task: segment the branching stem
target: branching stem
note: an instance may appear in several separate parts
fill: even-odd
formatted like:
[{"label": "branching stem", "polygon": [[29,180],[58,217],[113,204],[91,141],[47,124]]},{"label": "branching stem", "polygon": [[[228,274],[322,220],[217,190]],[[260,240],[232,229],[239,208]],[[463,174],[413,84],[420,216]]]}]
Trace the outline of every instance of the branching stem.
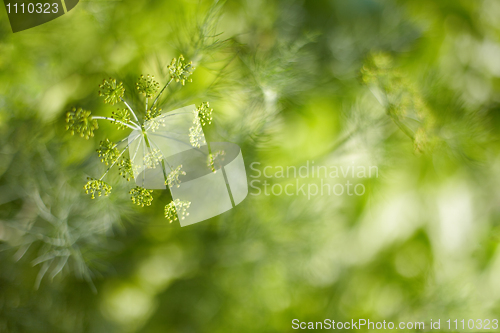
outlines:
[{"label": "branching stem", "polygon": [[99,119],[108,120],[113,122],[117,122],[134,130],[140,130],[140,128],[138,125],[134,123],[135,126],[133,126],[129,124],[123,122],[115,119],[114,118],[98,116],[92,116],[92,119]]},{"label": "branching stem", "polygon": [[115,160],[108,168],[104,174],[103,174],[99,180],[101,180],[105,177],[112,167],[116,164],[123,154],[127,149],[130,145],[132,143],[136,140],[139,136],[137,137],[129,143],[127,145],[121,152],[117,158]]},{"label": "branching stem", "polygon": [[[125,100],[121,97],[120,98],[121,100],[127,107],[132,114],[134,118],[138,123],[139,121],[135,113]],[[136,124],[135,124],[135,125],[139,126]]]},{"label": "branching stem", "polygon": [[158,100],[161,96],[163,92],[169,85],[173,80],[172,76],[170,79],[162,89],[155,99],[151,106],[151,111],[156,104]]}]

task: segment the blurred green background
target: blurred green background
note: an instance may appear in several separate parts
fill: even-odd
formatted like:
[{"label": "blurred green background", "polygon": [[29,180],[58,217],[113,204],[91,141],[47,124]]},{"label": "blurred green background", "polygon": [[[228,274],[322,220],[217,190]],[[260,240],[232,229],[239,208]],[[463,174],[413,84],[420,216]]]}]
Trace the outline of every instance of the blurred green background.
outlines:
[{"label": "blurred green background", "polygon": [[[493,319],[500,317],[500,151],[500,2],[496,0],[301,0],[161,1],[102,1],[81,1],[71,12],[46,24],[13,35],[4,9],[0,16],[0,332],[292,332],[292,320],[311,321],[364,319],[394,321]],[[168,77],[166,67],[180,53],[196,64],[193,81],[181,89],[173,85],[162,104],[163,111],[208,100],[214,109],[214,123],[205,130],[208,140],[236,142],[242,149],[250,180],[259,179],[249,165],[258,161],[260,170],[267,166],[301,166],[310,163],[326,166],[377,166],[379,175],[351,180],[364,185],[367,193],[360,196],[255,195],[256,189],[239,206],[219,216],[182,229],[178,223],[168,224],[162,213],[170,198],[168,191],[155,191],[152,207],[138,208],[130,201],[127,184],[116,172],[110,175],[113,194],[92,201],[82,190],[87,176],[96,177],[106,170],[94,151],[104,137],[119,141],[128,131],[115,131],[111,125],[102,124],[91,141],[72,136],[65,129],[65,113],[74,106],[90,109],[95,115],[110,116],[115,107],[103,104],[97,92],[102,79],[112,76],[125,83],[127,99],[135,106],[143,103],[133,88],[139,74],[153,74],[163,85]],[[320,178],[303,178],[301,184],[319,184]],[[272,177],[270,184],[296,182]],[[325,181],[345,183],[343,178]]]}]

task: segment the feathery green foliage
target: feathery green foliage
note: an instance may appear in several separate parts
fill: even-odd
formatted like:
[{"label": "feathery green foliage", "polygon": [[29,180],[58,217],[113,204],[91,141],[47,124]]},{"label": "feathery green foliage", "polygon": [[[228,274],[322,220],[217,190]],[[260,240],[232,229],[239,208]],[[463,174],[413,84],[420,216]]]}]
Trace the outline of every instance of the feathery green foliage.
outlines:
[{"label": "feathery green foliage", "polygon": [[[500,8],[496,0],[460,1],[342,0],[294,1],[182,1],[82,2],[71,13],[29,32],[11,35],[7,18],[0,23],[2,58],[0,62],[0,293],[0,331],[9,333],[40,332],[251,332],[289,332],[292,318],[315,322],[329,317],[343,323],[354,318],[393,321],[425,321],[441,319],[441,328],[449,318],[498,318],[499,224],[498,206],[500,105],[498,101]],[[164,222],[182,218],[167,191],[154,191],[151,209],[139,209],[130,203],[130,185],[112,171],[122,163],[132,180],[132,158],[126,150],[102,180],[113,186],[113,194],[94,199],[82,193],[83,175],[109,169],[93,155],[101,140],[111,139],[121,152],[129,142],[120,138],[137,131],[151,106],[168,110],[208,100],[219,114],[204,131],[211,141],[236,142],[241,148],[249,181],[267,181],[268,187],[249,188],[249,196],[233,210],[185,229]],[[274,177],[278,166],[300,169],[308,165],[340,168],[377,166],[377,176],[353,180],[350,168],[345,178],[312,177],[293,179]],[[306,189],[347,182],[365,185],[365,195],[275,195],[271,192],[296,181]],[[96,102],[96,82],[112,74],[127,89],[115,107]],[[175,84],[166,65],[180,52],[196,66],[190,85]],[[133,81],[142,73],[154,74],[163,91],[146,102]],[[63,127],[71,122],[72,132],[90,140],[77,140],[63,134]],[[114,122],[116,107],[129,112],[129,118]],[[76,117],[75,103],[93,113]],[[66,124],[64,112],[74,112]]]},{"label": "feathery green foliage", "polygon": [[[377,53],[371,56],[361,70],[362,81],[366,84],[377,87],[383,94],[384,99],[383,102],[389,116],[393,121],[414,143],[414,148],[416,152],[430,152],[436,144],[437,138],[434,133],[435,129],[433,128],[435,121],[422,96],[418,89],[401,70],[396,67],[393,60],[389,54]],[[408,123],[408,119],[414,122],[415,120],[419,123],[417,128],[412,128]]]}]

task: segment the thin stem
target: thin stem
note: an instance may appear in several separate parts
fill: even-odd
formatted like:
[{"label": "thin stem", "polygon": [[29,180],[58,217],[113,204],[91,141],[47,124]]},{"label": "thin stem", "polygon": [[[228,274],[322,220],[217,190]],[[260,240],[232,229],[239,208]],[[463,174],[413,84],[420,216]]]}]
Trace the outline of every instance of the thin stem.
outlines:
[{"label": "thin stem", "polygon": [[123,142],[129,139],[129,137],[125,137],[125,138],[119,141],[118,144]]},{"label": "thin stem", "polygon": [[[141,143],[140,143],[136,145],[138,146],[137,147],[133,155],[134,156],[130,155],[130,159],[132,166],[132,172],[133,176],[137,184],[136,174],[135,169],[134,171],[136,165],[135,162],[134,162],[140,147],[141,147]],[[141,136],[140,134],[133,139],[131,143],[135,141],[135,140],[140,138]]]},{"label": "thin stem", "polygon": [[113,118],[108,117],[96,116],[92,116],[92,119],[99,119],[108,120],[113,122],[117,122],[134,130],[140,130],[140,129],[137,124],[134,123],[135,126],[133,126],[129,124],[123,122]]},{"label": "thin stem", "polygon": [[101,177],[99,180],[101,180],[105,177],[112,167],[116,164],[123,154],[127,149],[130,145],[132,143],[136,140],[139,136],[137,137],[129,143],[127,145],[122,151],[116,159],[110,166],[106,171]]},{"label": "thin stem", "polygon": [[[133,163],[136,157],[140,147],[139,143],[137,146],[137,148],[131,160],[132,164]],[[134,140],[138,138],[141,136],[137,136],[133,141],[136,141]]]},{"label": "thin stem", "polygon": [[137,123],[131,120],[129,120],[130,123],[134,125],[138,128],[140,128],[140,125]]},{"label": "thin stem", "polygon": [[170,78],[170,79],[162,89],[159,94],[158,94],[156,98],[151,106],[151,109],[153,109],[153,108],[156,104],[158,100],[162,94],[163,92],[169,85],[173,80],[173,78]]},{"label": "thin stem", "polygon": [[145,109],[147,112],[148,108],[148,100],[149,100],[146,96],[146,103],[145,101],[146,105]]},{"label": "thin stem", "polygon": [[413,141],[415,141],[415,137],[411,130],[395,116],[391,115],[390,116],[390,117],[394,123],[398,126],[401,131],[405,134]]},{"label": "thin stem", "polygon": [[132,109],[125,100],[121,97],[120,98],[121,100],[127,107],[132,114],[134,118],[138,123],[139,121],[136,115]]}]

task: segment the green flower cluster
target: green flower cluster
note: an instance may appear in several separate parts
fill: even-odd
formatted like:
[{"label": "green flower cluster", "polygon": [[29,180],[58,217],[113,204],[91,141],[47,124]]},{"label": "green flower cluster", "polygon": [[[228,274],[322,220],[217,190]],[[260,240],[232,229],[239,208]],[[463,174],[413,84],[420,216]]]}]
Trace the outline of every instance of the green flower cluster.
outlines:
[{"label": "green flower cluster", "polygon": [[131,160],[128,158],[122,158],[118,164],[119,170],[119,175],[120,175],[128,181],[133,177],[133,170]]},{"label": "green flower cluster", "polygon": [[125,90],[122,83],[123,82],[117,83],[116,79],[109,78],[108,80],[104,80],[102,84],[98,86],[101,90],[99,92],[99,96],[104,96],[104,102],[113,105],[120,101],[124,94]]},{"label": "green flower cluster", "polygon": [[204,102],[196,110],[202,124],[204,127],[207,123],[211,125],[213,109],[209,109],[209,102]]},{"label": "green flower cluster", "polygon": [[149,109],[147,110],[145,116],[145,120],[148,121],[153,119],[161,115],[161,113],[162,109],[159,109],[155,107],[151,109]]},{"label": "green flower cluster", "polygon": [[[390,55],[385,53],[375,53],[370,56],[361,70],[361,78],[363,83],[375,87],[382,93],[383,101],[387,114],[403,133],[413,140],[415,153],[423,153],[432,151],[438,143],[439,139],[436,133],[437,129],[435,127],[436,120],[424,99],[424,97],[417,85],[401,70]],[[418,124],[417,129],[415,125]]]},{"label": "green flower cluster", "polygon": [[[170,76],[168,81],[149,108],[148,101],[160,90],[160,84],[150,75],[141,75],[136,84],[137,91],[146,97],[142,120],[138,117],[136,112],[123,98],[125,91],[123,83],[111,78],[104,80],[99,86],[99,96],[104,96],[104,102],[113,105],[120,102],[125,104],[126,108],[119,108],[112,113],[112,117],[98,116],[92,116],[90,111],[73,108],[66,116],[66,129],[79,134],[87,139],[94,136],[94,130],[98,129],[97,120],[105,120],[114,123],[120,130],[129,128],[142,133],[138,135],[124,147],[117,149],[124,140],[117,144],[106,139],[100,142],[100,146],[97,150],[98,155],[105,164],[110,166],[105,172],[100,179],[89,178],[84,188],[87,194],[91,194],[92,200],[97,196],[108,195],[113,188],[102,180],[108,173],[113,166],[118,165],[119,173],[123,178],[129,181],[145,168],[153,169],[164,160],[161,150],[149,146],[141,161],[134,161],[136,155],[125,157],[124,153],[134,140],[143,139],[147,141],[147,132],[157,130],[167,122],[166,117],[162,117],[162,110],[155,104],[172,81],[179,82],[183,85],[187,82],[193,82],[190,78],[194,70],[192,62],[186,62],[182,54],[167,66]],[[193,113],[193,124],[189,131],[190,144],[194,147],[199,147],[206,142],[203,134],[202,125],[211,124],[213,111],[210,107],[208,102],[203,102]],[[165,215],[171,223],[179,218],[183,219],[188,215],[187,210],[192,203],[176,199],[165,207]],[[132,202],[140,206],[150,206],[153,200],[152,191],[138,186],[129,191]],[[181,176],[186,175],[180,164],[165,177],[165,184],[169,187],[180,187]],[[224,155],[224,152],[218,152],[209,156],[208,162],[213,171],[217,169],[215,165],[218,157]]]},{"label": "green flower cluster", "polygon": [[189,134],[190,142],[193,147],[200,148],[202,144],[206,143],[205,142],[202,129],[200,122],[195,121],[193,125],[189,130]]},{"label": "green flower cluster", "polygon": [[96,150],[98,154],[99,157],[101,157],[101,162],[103,162],[107,165],[114,163],[119,156],[120,154],[119,150],[117,148],[117,144],[113,143],[109,139],[105,139],[105,140],[100,142],[100,148]]},{"label": "green flower cluster", "polygon": [[145,167],[149,169],[154,169],[159,163],[160,165],[162,158],[163,160],[163,155],[159,149],[154,149],[145,155],[143,160],[144,162]]},{"label": "green flower cluster", "polygon": [[384,83],[384,85],[388,85],[387,75],[393,66],[393,62],[391,57],[387,54],[383,53],[376,53],[371,56],[364,65],[361,69],[361,79],[364,84],[375,84]]},{"label": "green flower cluster", "polygon": [[103,193],[106,197],[110,192],[111,194],[112,187],[108,184],[101,180],[94,179],[89,177],[88,181],[84,187],[85,193],[87,194],[91,194],[91,199],[95,199],[96,192],[98,196],[101,196]]},{"label": "green flower cluster", "polygon": [[165,185],[168,185],[170,187],[174,186],[179,187],[181,182],[179,179],[179,176],[183,175],[187,175],[186,174],[185,172],[180,169],[182,169],[182,165],[179,165],[178,167],[171,171],[167,177],[167,181],[166,181]]},{"label": "green flower cluster", "polygon": [[159,90],[160,84],[156,81],[154,80],[154,76],[146,75],[148,76],[141,75],[138,82],[136,83],[137,89],[139,92],[147,98],[152,98],[154,94]]},{"label": "green flower cluster", "polygon": [[113,116],[113,120],[114,119],[121,122],[114,122],[116,123],[119,130],[125,129],[129,128],[124,124],[130,123],[131,120],[129,111],[126,109],[117,109],[117,111],[116,112],[112,112]]},{"label": "green flower cluster", "polygon": [[[210,167],[213,173],[216,173],[216,170],[222,166],[222,163],[224,159],[223,156],[225,155],[225,151],[220,150],[214,153],[210,153],[207,158],[207,166]],[[216,164],[217,161],[217,166]]]},{"label": "green flower cluster", "polygon": [[164,127],[165,125],[165,119],[159,119],[155,118],[151,120],[150,119],[148,126],[148,130],[150,130],[153,132],[154,132],[162,126]]},{"label": "green flower cluster", "polygon": [[183,86],[187,80],[187,82],[192,82],[192,79],[187,79],[192,73],[195,68],[192,66],[192,62],[187,63],[184,61],[184,57],[180,54],[179,58],[174,58],[169,66],[166,66],[169,70],[171,76],[176,82],[180,82]]},{"label": "green flower cluster", "polygon": [[189,209],[191,202],[187,201],[180,201],[179,199],[175,199],[167,205],[165,207],[165,219],[166,217],[170,224],[171,223],[175,221],[177,221],[179,216],[181,220],[186,219],[184,218],[190,214],[186,211]]},{"label": "green flower cluster", "polygon": [[94,136],[94,130],[98,129],[98,125],[97,120],[92,119],[91,111],[88,111],[81,108],[72,108],[72,110],[66,114],[66,130],[70,130],[72,135],[76,133],[80,134],[81,137],[85,137],[86,140]]},{"label": "green flower cluster", "polygon": [[158,118],[161,114],[161,110],[163,109],[158,109],[155,107],[151,109],[146,110],[145,119],[147,122],[148,120],[147,129],[153,131],[151,132],[155,132],[161,126],[165,127],[165,119],[163,118],[160,119]]},{"label": "green flower cluster", "polygon": [[131,194],[131,199],[133,203],[142,207],[146,206],[150,206],[153,200],[152,194],[154,190],[150,190],[137,186],[137,187],[131,190],[130,190],[129,194]]}]

